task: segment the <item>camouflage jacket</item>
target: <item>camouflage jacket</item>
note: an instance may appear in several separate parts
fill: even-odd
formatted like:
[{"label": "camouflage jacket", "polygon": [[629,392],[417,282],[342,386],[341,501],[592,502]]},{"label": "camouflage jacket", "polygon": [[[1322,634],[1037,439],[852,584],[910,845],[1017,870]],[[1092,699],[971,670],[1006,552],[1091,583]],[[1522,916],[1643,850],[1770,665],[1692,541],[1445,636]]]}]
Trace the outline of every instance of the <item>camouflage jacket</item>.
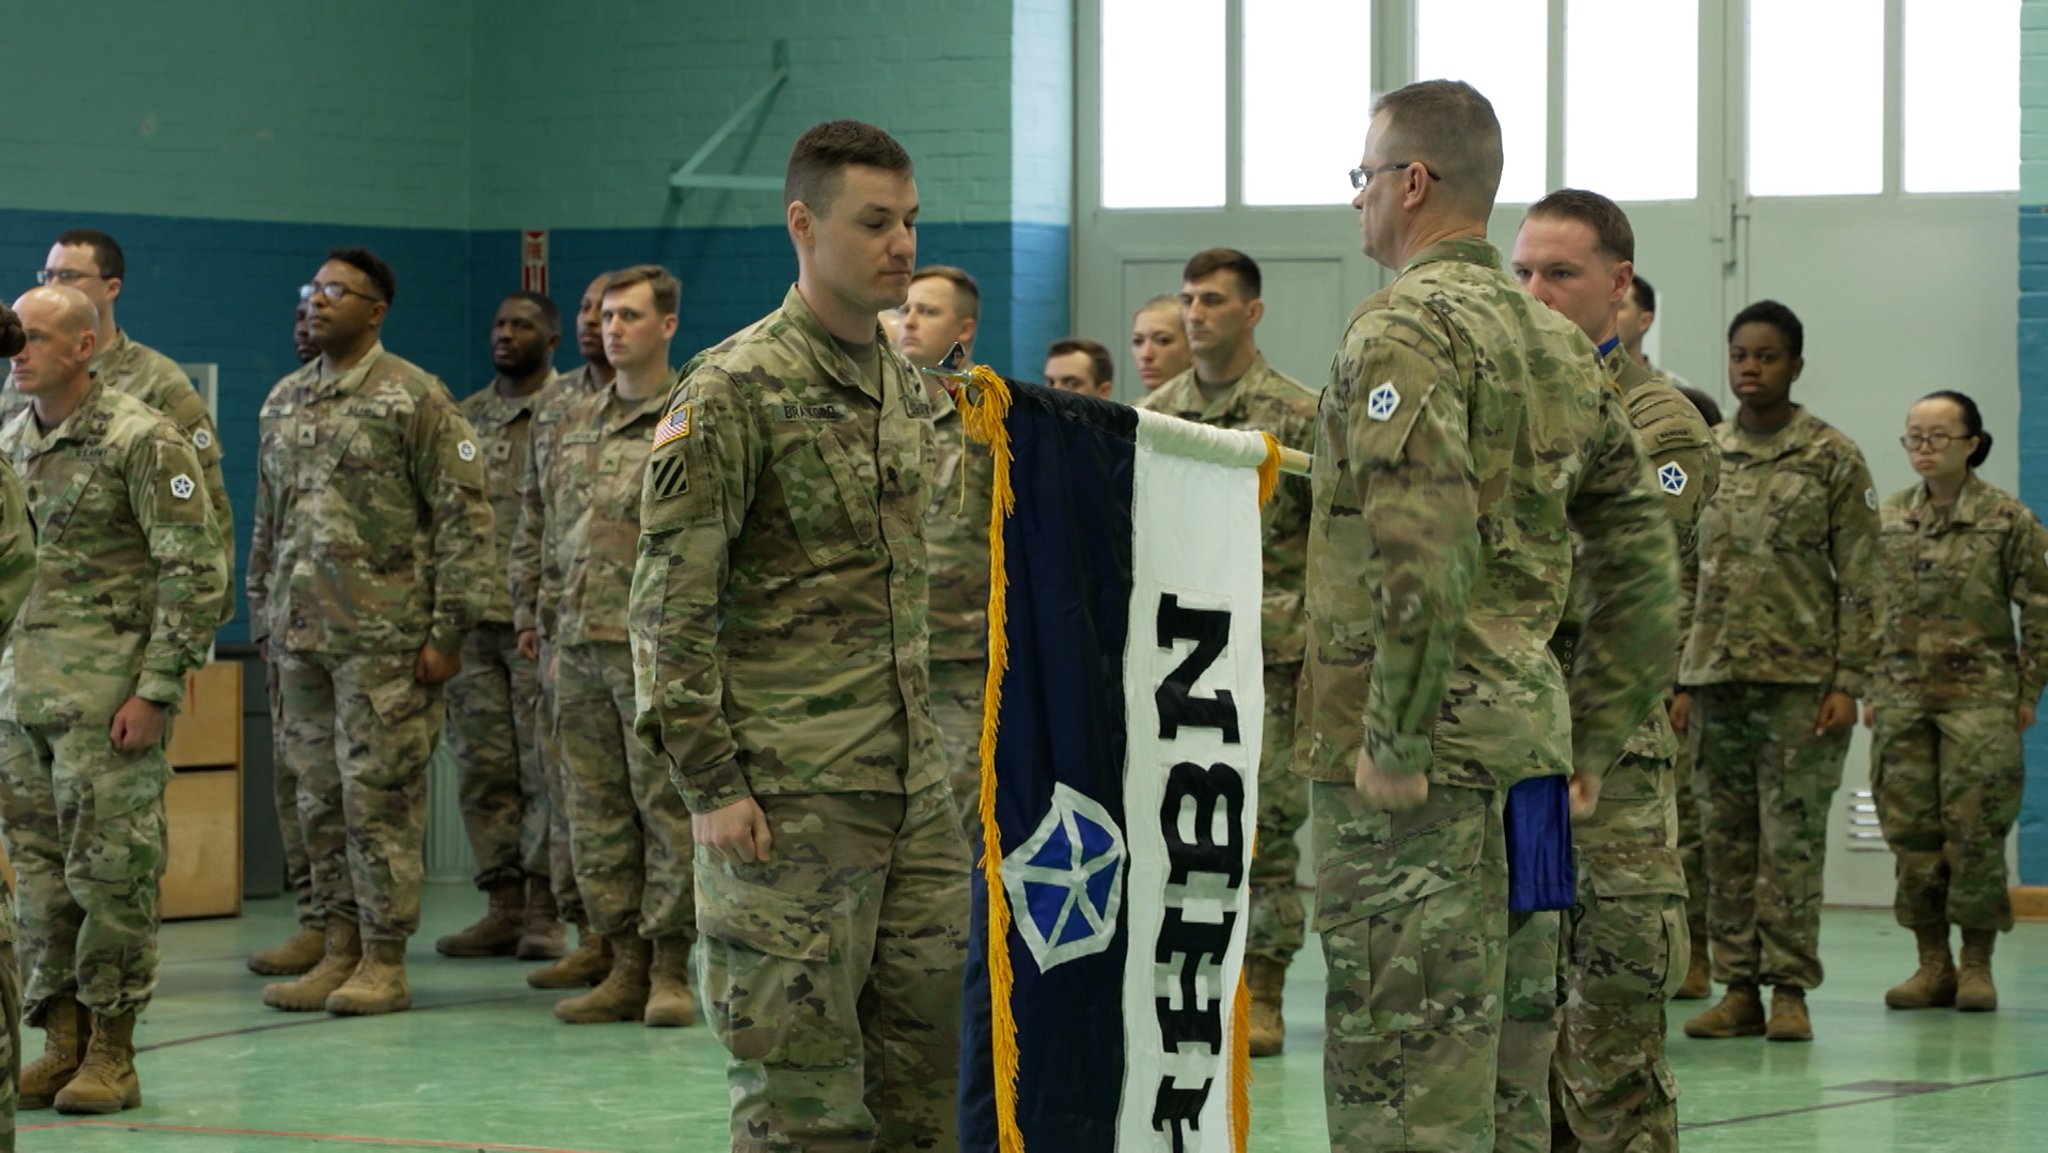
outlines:
[{"label": "camouflage jacket", "polygon": [[941,390],[929,389],[935,409],[934,429],[936,461],[931,478],[931,506],[925,529],[930,585],[930,648],[933,661],[985,661],[987,656],[987,605],[991,581],[988,529],[993,499],[993,460],[989,448],[966,437],[963,421],[948,395]]},{"label": "camouflage jacket", "polygon": [[4,644],[5,638],[35,579],[37,566],[35,527],[30,515],[25,491],[9,457],[0,454],[0,644]]},{"label": "camouflage jacket", "polygon": [[0,426],[0,447],[20,472],[37,532],[34,581],[0,655],[0,718],[26,724],[97,725],[107,723],[131,695],[175,707],[183,701],[186,673],[206,661],[229,578],[196,453],[186,436],[167,416],[96,381],[70,416],[45,435],[31,405]]},{"label": "camouflage jacket", "polygon": [[[1923,483],[1890,495],[1881,503],[1879,625],[1876,673],[1868,687],[1874,704],[1927,707],[1994,706],[2037,703],[2048,680],[2048,532],[2025,504],[1970,474],[1952,507],[1929,503]],[[2013,625],[2013,607],[2018,608],[2018,638]]]},{"label": "camouflage jacket", "polygon": [[462,401],[461,410],[476,433],[493,513],[495,577],[491,587],[491,598],[480,621],[507,625],[514,621],[509,578],[512,548],[519,526],[522,488],[530,463],[536,406],[554,381],[553,376],[542,388],[524,396],[508,396],[499,391],[500,377]]},{"label": "camouflage jacket", "polygon": [[1874,540],[1878,533],[1877,498],[1864,459],[1852,440],[1798,407],[1787,425],[1769,434],[1752,434],[1731,417],[1714,430],[1721,457],[1721,487],[1701,516],[1698,590],[1679,680],[1688,687],[1738,681],[1823,686],[1857,697],[1864,695],[1874,642]]},{"label": "camouflage jacket", "polygon": [[344,654],[409,651],[430,643],[441,652],[458,653],[469,630],[481,619],[498,576],[492,549],[493,527],[480,450],[473,430],[439,379],[383,349],[381,342],[339,380],[323,380],[317,359],[278,382],[261,409],[257,508],[247,580],[253,640],[272,639],[285,650]]},{"label": "camouflage jacket", "polygon": [[932,404],[917,376],[876,327],[878,362],[867,370],[836,343],[793,286],[779,310],[695,360],[670,399],[648,466],[631,611],[641,741],[665,757],[690,810],[704,813],[756,794],[916,791],[944,780],[940,738],[929,703],[926,556],[923,536],[934,450]]},{"label": "camouflage jacket", "polygon": [[[1674,648],[1677,566],[1673,534],[1619,396],[1603,381],[1587,338],[1504,275],[1497,250],[1475,238],[1444,241],[1419,254],[1348,328],[1321,401],[1314,454],[1307,590],[1310,640],[1305,664],[1300,771],[1318,780],[1351,781],[1361,746],[1390,773],[1420,773],[1444,785],[1501,789],[1532,776],[1605,771],[1667,686],[1641,654]],[[1586,609],[1584,639],[1569,682],[1550,648],[1574,581]],[[1587,559],[1574,568],[1575,534]]]},{"label": "camouflage jacket", "polygon": [[536,427],[531,464],[521,495],[521,534],[541,539],[539,564],[529,557],[512,576],[520,619],[539,621],[543,636],[558,645],[627,641],[628,602],[637,555],[642,481],[656,423],[667,410],[665,393],[628,403],[609,390],[574,398],[560,409],[559,418]]},{"label": "camouflage jacket", "polygon": [[[1192,368],[1169,380],[1137,402],[1137,407],[1216,427],[1267,432],[1285,446],[1307,452],[1314,440],[1317,411],[1317,394],[1272,367],[1260,353],[1241,379],[1226,393],[1206,405]],[[1262,638],[1264,661],[1270,665],[1299,663],[1304,653],[1303,589],[1310,510],[1310,486],[1305,478],[1283,476],[1275,494],[1262,511],[1263,546],[1262,563],[1263,587]]]},{"label": "camouflage jacket", "polygon": [[[537,630],[545,636],[551,624],[554,605],[540,594],[541,587],[559,587],[560,574],[550,568],[542,550],[541,525],[537,516],[529,526],[524,514],[524,486],[526,477],[523,471],[516,482],[519,500],[512,513],[512,533],[507,556],[508,583],[513,625],[516,631]],[[558,373],[534,396],[531,421],[535,436],[549,424],[560,421],[567,407],[577,399],[608,390],[609,385],[596,379],[587,363],[568,373]],[[540,574],[531,588],[520,587],[520,573]]]}]

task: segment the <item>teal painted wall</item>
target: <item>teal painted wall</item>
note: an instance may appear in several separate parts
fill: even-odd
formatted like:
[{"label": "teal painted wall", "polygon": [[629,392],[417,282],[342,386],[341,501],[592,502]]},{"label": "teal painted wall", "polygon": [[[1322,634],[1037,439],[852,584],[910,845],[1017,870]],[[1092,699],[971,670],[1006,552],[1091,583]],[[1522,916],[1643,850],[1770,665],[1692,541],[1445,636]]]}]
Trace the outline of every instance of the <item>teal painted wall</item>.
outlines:
[{"label": "teal painted wall", "polygon": [[[2020,463],[2020,494],[2035,510],[2048,509],[2048,0],[2024,0],[2021,11],[2021,204],[2018,226],[2019,263],[2017,356],[2021,408],[2016,440]],[[2048,725],[2038,724],[2026,736],[2027,782],[2019,825],[2020,881],[2034,885],[2048,884]]]}]

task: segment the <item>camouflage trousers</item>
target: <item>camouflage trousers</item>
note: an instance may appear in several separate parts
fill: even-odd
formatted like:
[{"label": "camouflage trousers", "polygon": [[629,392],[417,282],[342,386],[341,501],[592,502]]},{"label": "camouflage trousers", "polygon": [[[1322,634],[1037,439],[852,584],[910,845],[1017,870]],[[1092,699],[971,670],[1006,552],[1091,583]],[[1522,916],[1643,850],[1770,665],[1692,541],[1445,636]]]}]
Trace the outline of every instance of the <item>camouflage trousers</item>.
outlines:
[{"label": "camouflage trousers", "polygon": [[1379,1150],[1467,1152],[1490,1149],[1494,1140],[1494,1089],[1506,983],[1505,944],[1509,929],[1502,792],[1432,785],[1426,802],[1414,811],[1393,815],[1368,805],[1350,783],[1311,784],[1312,851],[1318,864],[1316,922],[1328,968],[1323,1085],[1333,1153]]},{"label": "camouflage trousers", "polygon": [[0,721],[0,813],[8,855],[16,873],[21,971],[27,976],[23,1008],[30,1023],[41,1024],[48,1001],[69,993],[94,1012],[117,1016],[146,1007],[156,987],[159,883],[167,846],[164,799],[170,772],[161,743],[136,754],[114,749],[104,723],[26,726]]},{"label": "camouflage trousers", "polygon": [[549,830],[548,789],[535,746],[538,711],[537,674],[534,663],[519,655],[515,632],[509,624],[485,623],[474,627],[464,643],[461,671],[446,686],[447,713],[445,739],[458,768],[459,807],[476,864],[475,883],[479,889],[549,875]]},{"label": "camouflage trousers", "polygon": [[932,712],[943,738],[949,788],[967,844],[979,845],[981,831],[978,804],[980,792],[980,739],[983,723],[983,704],[986,685],[986,661],[931,660],[930,665]]},{"label": "camouflage trousers", "polygon": [[[286,885],[294,900],[297,922],[303,928],[324,929],[325,917],[314,898],[310,862],[306,853],[303,829],[298,810],[298,775],[288,757],[273,756],[273,795],[285,863]],[[270,716],[276,747],[281,750],[284,725],[278,663],[274,658],[266,661],[266,675]]]},{"label": "camouflage trousers", "polygon": [[587,912],[575,880],[570,834],[566,771],[559,750],[554,647],[544,640],[539,646],[536,673],[535,753],[545,781],[548,812],[548,875],[561,919],[567,924],[588,926]]},{"label": "camouflage trousers", "polygon": [[1503,1153],[1546,1153],[1551,1144],[1551,1067],[1560,1027],[1561,987],[1560,961],[1561,911],[1509,912],[1509,927],[1504,949],[1504,998],[1494,1090],[1494,1136],[1492,1148]]},{"label": "camouflage trousers", "polygon": [[1259,796],[1255,852],[1250,870],[1250,913],[1246,957],[1272,960],[1285,968],[1304,943],[1305,912],[1299,883],[1300,847],[1295,837],[1308,815],[1308,781],[1291,770],[1300,663],[1269,665],[1264,670],[1265,716],[1258,784]]},{"label": "camouflage trousers", "polygon": [[1719,982],[1814,988],[1824,979],[1818,944],[1828,812],[1840,781],[1850,735],[1847,730],[1817,738],[1812,734],[1824,692],[1820,686],[1729,683],[1694,689],[1691,738],[1710,880],[1709,919],[1714,977]]},{"label": "camouflage trousers", "polygon": [[1709,938],[1707,919],[1709,884],[1701,806],[1695,787],[1696,783],[1690,742],[1680,733],[1681,748],[1678,753],[1676,767],[1677,850],[1686,886],[1685,910],[1690,942],[1705,950]]},{"label": "camouflage trousers", "polygon": [[1670,761],[1626,753],[1607,775],[1596,812],[1573,823],[1578,881],[1577,903],[1564,920],[1565,1001],[1552,1069],[1552,1149],[1611,1153],[1662,1153],[1676,1149],[1676,1081],[1667,1059],[1665,1005],[1684,979],[1691,949],[1686,917],[1687,884],[1674,844],[1678,781]]},{"label": "camouflage trousers", "polygon": [[367,940],[404,940],[418,930],[428,765],[443,725],[442,690],[414,680],[415,651],[396,653],[340,654],[289,652],[278,657],[284,722],[280,750],[299,780],[298,808],[317,906],[323,915],[357,921]]},{"label": "camouflage trousers", "polygon": [[1954,924],[1966,929],[2007,931],[2013,926],[2005,856],[2006,839],[2018,815],[2025,773],[2013,705],[1926,711],[1901,705],[1877,708],[1872,755],[1872,788],[1881,825],[1896,860],[1895,916],[1908,928]]},{"label": "camouflage trousers", "polygon": [[774,835],[770,860],[740,865],[698,848],[696,982],[715,1034],[732,1055],[728,1067],[733,1153],[792,1153],[796,1151],[952,1151],[958,1148],[956,1099],[960,1038],[961,994],[969,914],[968,863],[948,789],[936,785],[907,796],[875,793],[757,796]]},{"label": "camouflage trousers", "polygon": [[669,778],[665,764],[637,740],[632,730],[636,712],[634,675],[629,644],[619,642],[565,646],[556,649],[557,741],[564,768],[570,847],[577,887],[592,929],[605,935],[635,932],[651,940],[690,935],[694,927],[690,813]]},{"label": "camouflage trousers", "polygon": [[21,1041],[23,1021],[20,979],[15,944],[13,896],[0,881],[0,1153],[15,1153],[17,1100],[21,1066]]}]

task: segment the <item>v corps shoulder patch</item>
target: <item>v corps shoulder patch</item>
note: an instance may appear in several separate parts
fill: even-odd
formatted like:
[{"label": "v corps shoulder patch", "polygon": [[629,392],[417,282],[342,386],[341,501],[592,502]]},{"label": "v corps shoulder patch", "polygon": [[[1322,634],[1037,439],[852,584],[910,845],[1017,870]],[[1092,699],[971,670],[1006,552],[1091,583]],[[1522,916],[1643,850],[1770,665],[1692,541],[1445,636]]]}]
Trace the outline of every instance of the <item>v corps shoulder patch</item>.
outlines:
[{"label": "v corps shoulder patch", "polygon": [[685,403],[668,412],[656,427],[653,447],[657,449],[676,440],[689,437],[692,426],[692,404]]}]

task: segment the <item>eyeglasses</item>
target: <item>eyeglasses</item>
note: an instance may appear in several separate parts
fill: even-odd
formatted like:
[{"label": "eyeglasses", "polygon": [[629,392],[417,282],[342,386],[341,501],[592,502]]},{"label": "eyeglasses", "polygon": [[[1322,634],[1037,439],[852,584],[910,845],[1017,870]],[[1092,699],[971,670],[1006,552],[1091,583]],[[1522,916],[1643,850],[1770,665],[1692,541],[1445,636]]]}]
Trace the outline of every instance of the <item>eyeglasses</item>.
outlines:
[{"label": "eyeglasses", "polygon": [[335,282],[324,283],[315,281],[302,285],[299,290],[300,301],[310,302],[316,294],[325,297],[331,304],[340,304],[347,296],[357,296],[374,303],[382,302],[382,298],[369,294],[362,293]]},{"label": "eyeglasses", "polygon": [[1926,434],[1908,434],[1899,438],[1900,445],[1909,450],[1930,449],[1937,452],[1943,451],[1952,443],[1959,440],[1975,439],[1971,436],[1961,436],[1943,431],[1938,431]]},{"label": "eyeglasses", "polygon": [[46,286],[54,283],[68,286],[85,279],[108,279],[98,274],[69,269],[42,269],[35,273],[36,284]]},{"label": "eyeglasses", "polygon": [[[1370,168],[1354,168],[1349,171],[1351,186],[1357,191],[1365,188],[1373,176],[1403,170],[1423,162],[1410,161],[1386,164]],[[1432,180],[1441,181],[1443,177],[1425,164],[1421,165]]]}]

